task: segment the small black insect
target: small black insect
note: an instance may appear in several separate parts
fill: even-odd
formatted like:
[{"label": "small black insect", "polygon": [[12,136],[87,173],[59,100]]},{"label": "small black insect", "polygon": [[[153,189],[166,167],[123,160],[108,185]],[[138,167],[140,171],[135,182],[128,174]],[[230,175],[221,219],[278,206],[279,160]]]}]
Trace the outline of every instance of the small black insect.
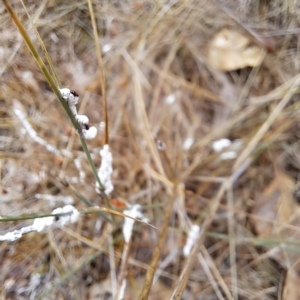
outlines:
[{"label": "small black insect", "polygon": [[73,90],[70,90],[70,93],[75,97],[79,97],[78,93]]}]

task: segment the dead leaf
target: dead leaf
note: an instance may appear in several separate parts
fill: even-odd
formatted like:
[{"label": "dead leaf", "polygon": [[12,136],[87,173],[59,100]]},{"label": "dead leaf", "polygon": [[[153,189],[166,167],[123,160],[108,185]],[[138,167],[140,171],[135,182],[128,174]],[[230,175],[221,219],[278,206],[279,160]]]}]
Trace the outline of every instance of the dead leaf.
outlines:
[{"label": "dead leaf", "polygon": [[262,62],[263,56],[260,50],[257,46],[250,46],[250,42],[249,39],[238,32],[231,30],[227,29],[223,29],[217,33],[209,44],[207,50],[207,58],[210,65],[214,68],[218,70],[225,71],[231,71],[248,67],[253,67],[257,66]]},{"label": "dead leaf", "polygon": [[126,202],[122,199],[114,198],[110,200],[110,206],[114,209],[125,209],[127,206]]},{"label": "dead leaf", "polygon": [[252,213],[253,213],[252,221],[259,238],[277,238],[282,229],[284,224],[288,223],[297,208],[294,198],[295,184],[293,179],[276,169],[274,180],[267,186],[262,195],[255,202]]},{"label": "dead leaf", "polygon": [[293,179],[276,169],[274,179],[263,192],[262,196],[258,198],[255,202],[251,219],[258,237],[268,239],[278,240],[278,246],[280,246],[283,242],[288,248],[281,248],[277,247],[277,251],[271,251],[270,254],[278,263],[287,268],[296,263],[300,259],[296,244],[293,246],[285,243],[290,240],[295,241],[299,240],[300,234],[297,229],[300,225],[299,216],[299,207],[295,200],[294,193],[295,193],[296,185],[293,180]]}]

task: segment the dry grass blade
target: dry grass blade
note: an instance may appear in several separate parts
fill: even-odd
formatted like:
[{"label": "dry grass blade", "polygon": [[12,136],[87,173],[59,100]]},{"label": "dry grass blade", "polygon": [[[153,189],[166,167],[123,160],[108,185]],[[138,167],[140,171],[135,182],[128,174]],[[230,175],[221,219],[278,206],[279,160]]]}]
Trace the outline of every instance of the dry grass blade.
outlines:
[{"label": "dry grass blade", "polygon": [[125,217],[141,223],[146,224],[155,229],[157,229],[156,227],[150,224],[146,223],[145,222],[140,220],[136,218],[134,218],[126,214],[116,211],[115,210],[103,207],[92,207],[94,208],[90,208],[86,209],[86,213],[97,212],[101,212],[99,211],[110,213],[119,216]]},{"label": "dry grass blade", "polygon": [[185,88],[193,92],[196,96],[201,97],[207,98],[208,100],[216,103],[220,103],[222,102],[220,98],[212,93],[206,89],[198,86],[198,85],[191,83],[181,78],[164,71],[160,69],[155,65],[150,62],[146,61],[144,63],[152,69],[158,74],[159,74],[168,81],[177,83],[181,85]]},{"label": "dry grass blade", "polygon": [[[233,239],[229,241],[230,260],[231,270],[231,280],[232,284],[233,296],[234,299],[238,299],[238,289],[237,291],[238,283],[237,273],[236,248],[236,244],[234,239]],[[227,203],[229,211],[228,214],[228,227],[229,235],[231,236],[235,236],[235,227],[233,208],[234,207],[233,192],[233,187],[229,185],[227,193]]]},{"label": "dry grass blade", "polygon": [[203,243],[205,237],[205,233],[208,229],[215,215],[217,209],[219,205],[221,199],[226,191],[228,187],[228,181],[225,181],[221,186],[216,196],[210,205],[208,215],[205,219],[201,227],[201,232],[198,238],[195,242],[195,246],[187,260],[183,270],[182,271],[179,279],[174,290],[172,295],[172,299],[177,300],[181,299],[182,294],[187,284],[188,278],[189,280],[190,273],[193,267],[198,253]]},{"label": "dry grass blade", "polygon": [[224,297],[223,297],[221,292],[219,288],[217,283],[213,277],[212,273],[211,273],[207,262],[201,253],[199,253],[198,256],[198,258],[209,280],[219,300],[224,300]]},{"label": "dry grass blade", "polygon": [[143,126],[143,133],[146,140],[151,153],[155,162],[157,168],[160,174],[166,177],[164,169],[158,153],[158,151],[153,138],[152,135],[149,122],[147,116],[143,99],[142,91],[140,81],[138,75],[137,68],[134,64],[133,68],[133,72],[135,91],[135,96],[136,114],[139,119],[140,124],[144,125]]},{"label": "dry grass blade", "polygon": [[79,133],[81,133],[81,129],[78,123],[75,118],[66,102],[62,97],[60,92],[59,92],[58,88],[52,78],[45,65],[33,44],[27,32],[24,27],[15,13],[8,0],[4,0],[4,3],[12,18],[12,19],[15,23],[15,24],[31,52],[40,68],[50,85],[69,117],[74,127],[77,131]]},{"label": "dry grass blade", "polygon": [[58,76],[54,67],[52,61],[50,57],[43,41],[35,26],[31,17],[27,9],[25,4],[24,4],[23,0],[21,0],[21,2],[25,11],[31,23],[38,38],[40,44],[44,53],[51,70],[53,78],[54,78],[58,87],[61,88],[61,84],[59,80]]},{"label": "dry grass blade", "polygon": [[98,63],[98,67],[100,75],[100,83],[102,95],[103,103],[103,113],[105,125],[104,144],[109,144],[109,129],[108,118],[107,103],[106,94],[105,79],[105,75],[103,67],[101,52],[100,43],[96,23],[92,2],[92,0],[87,0],[92,23],[96,52]]},{"label": "dry grass blade", "polygon": [[205,246],[201,247],[201,252],[202,252],[205,259],[209,265],[213,274],[222,288],[226,296],[229,300],[233,300],[234,299],[230,292],[228,287],[224,281],[219,271],[212,260],[206,248],[204,247]]},{"label": "dry grass blade", "polygon": [[149,296],[150,290],[152,286],[154,276],[157,269],[158,264],[161,254],[162,248],[166,238],[168,230],[169,224],[170,219],[173,207],[177,194],[177,189],[178,187],[176,183],[174,185],[172,197],[170,199],[165,212],[164,219],[161,231],[160,230],[158,241],[153,251],[153,254],[151,262],[148,267],[146,275],[145,280],[141,294],[139,296],[139,300],[147,300]]},{"label": "dry grass blade", "polygon": [[233,167],[235,171],[251,153],[257,144],[276,119],[283,109],[287,104],[290,100],[294,93],[294,88],[298,86],[300,82],[300,75],[298,75],[294,77],[294,82],[291,88],[288,92],[271,113],[268,118],[260,128],[244,150],[240,155],[236,161]]}]

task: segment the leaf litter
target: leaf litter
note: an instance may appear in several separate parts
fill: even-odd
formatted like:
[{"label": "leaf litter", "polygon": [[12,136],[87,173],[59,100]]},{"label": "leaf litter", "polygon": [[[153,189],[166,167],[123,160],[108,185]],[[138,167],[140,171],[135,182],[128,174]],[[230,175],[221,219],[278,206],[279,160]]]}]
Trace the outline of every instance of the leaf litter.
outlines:
[{"label": "leaf litter", "polygon": [[[170,298],[188,259],[179,254],[186,244],[190,227],[199,224],[204,237],[201,254],[205,259],[195,260],[182,299],[216,299],[226,293],[227,299],[237,294],[240,299],[297,299],[299,293],[298,258],[298,204],[295,200],[299,175],[299,87],[294,87],[291,99],[272,123],[242,164],[239,175],[221,198],[217,210],[211,215],[211,205],[223,183],[233,175],[233,166],[239,154],[262,126],[280,99],[284,97],[299,71],[298,48],[298,9],[293,2],[245,2],[228,1],[227,7],[205,1],[171,1],[161,5],[148,0],[133,3],[94,2],[106,76],[109,115],[110,147],[114,157],[111,177],[114,188],[110,199],[122,199],[130,205],[140,205],[150,224],[159,229],[163,221],[172,186],[172,170],[179,174],[182,192],[176,201],[155,282],[148,299]],[[82,156],[82,148],[73,134],[69,123],[27,49],[20,40],[13,24],[0,3],[2,26],[0,30],[1,73],[0,88],[0,216],[13,216],[50,213],[53,206],[36,195],[48,195],[55,200],[72,195],[76,209],[85,210],[84,204],[73,194],[74,189],[98,206],[104,206],[103,200],[96,191],[92,173],[83,158],[79,169],[72,160]],[[58,284],[45,299],[96,299],[97,295],[106,296],[97,287],[105,287],[107,298],[114,292],[112,284],[118,275],[125,243],[121,233],[124,220],[118,216],[115,227],[111,230],[105,220],[94,213],[85,215],[76,224],[68,225],[68,231],[52,228],[42,234],[30,233],[16,243],[0,244],[0,281],[4,282],[5,296],[14,300],[40,296],[42,292]],[[27,7],[44,42],[63,85],[75,90],[80,96],[78,112],[89,116],[89,125],[98,126],[103,121],[99,78],[87,3],[24,2]],[[133,227],[131,244],[124,276],[127,282],[124,299],[137,299],[157,241],[157,229],[136,222]],[[222,139],[241,141],[238,149],[227,149],[236,153],[231,159],[222,160],[221,153],[213,151],[213,142]],[[19,102],[28,122],[43,144],[38,144],[26,134],[13,110],[15,101]],[[101,131],[88,145],[96,166],[102,162],[99,153],[103,146]],[[0,235],[30,225],[30,219],[17,222],[0,223]],[[46,145],[73,153],[70,157],[47,151]],[[151,139],[163,142],[164,150],[154,151]],[[35,274],[41,275],[38,287],[32,283]],[[19,15],[24,13],[22,6],[14,3]],[[208,231],[202,231],[203,225],[212,219]],[[233,206],[226,205],[232,189]],[[277,159],[283,160],[279,169]],[[116,206],[118,212],[126,207]],[[140,116],[142,106],[146,113]]]}]

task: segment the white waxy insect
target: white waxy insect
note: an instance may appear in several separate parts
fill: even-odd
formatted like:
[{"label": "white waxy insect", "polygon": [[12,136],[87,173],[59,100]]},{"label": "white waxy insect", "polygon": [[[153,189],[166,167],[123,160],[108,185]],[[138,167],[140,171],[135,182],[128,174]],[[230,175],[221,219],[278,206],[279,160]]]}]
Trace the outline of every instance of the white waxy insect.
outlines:
[{"label": "white waxy insect", "polygon": [[95,138],[97,134],[97,130],[96,127],[89,127],[89,129],[82,129],[82,133],[84,138],[87,139],[91,139]]},{"label": "white waxy insect", "polygon": [[77,115],[76,118],[78,122],[78,123],[83,124],[88,124],[89,122],[89,120],[87,116],[83,115]]},{"label": "white waxy insect", "polygon": [[66,88],[59,89],[60,93],[61,93],[62,97],[67,103],[77,121],[80,125],[82,130],[82,134],[85,139],[91,139],[95,138],[97,134],[97,130],[96,127],[90,127],[88,126],[89,120],[87,116],[83,115],[78,115],[77,112],[76,106],[78,102],[79,98],[79,96],[76,92],[71,90],[67,88]]},{"label": "white waxy insect", "polygon": [[69,105],[75,105],[77,104],[79,99],[79,95],[74,91],[71,90],[67,88],[62,88],[60,90],[62,97],[66,100]]}]

